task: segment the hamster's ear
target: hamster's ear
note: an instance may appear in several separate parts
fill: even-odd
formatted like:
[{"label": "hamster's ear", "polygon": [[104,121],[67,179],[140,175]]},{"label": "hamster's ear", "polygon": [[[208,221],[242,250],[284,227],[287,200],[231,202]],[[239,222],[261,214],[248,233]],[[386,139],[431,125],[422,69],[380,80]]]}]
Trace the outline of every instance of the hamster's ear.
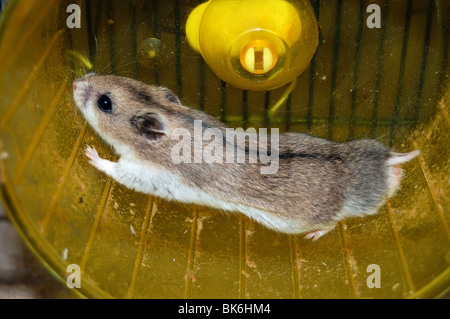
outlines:
[{"label": "hamster's ear", "polygon": [[177,104],[182,105],[180,101],[176,95],[169,89],[164,87],[163,90],[165,94],[166,99],[170,102],[172,103],[176,103]]},{"label": "hamster's ear", "polygon": [[152,143],[156,143],[160,141],[164,137],[167,135],[167,131],[166,127],[163,122],[161,116],[155,113],[144,113],[139,115],[133,116],[130,121],[132,125],[148,142]]}]

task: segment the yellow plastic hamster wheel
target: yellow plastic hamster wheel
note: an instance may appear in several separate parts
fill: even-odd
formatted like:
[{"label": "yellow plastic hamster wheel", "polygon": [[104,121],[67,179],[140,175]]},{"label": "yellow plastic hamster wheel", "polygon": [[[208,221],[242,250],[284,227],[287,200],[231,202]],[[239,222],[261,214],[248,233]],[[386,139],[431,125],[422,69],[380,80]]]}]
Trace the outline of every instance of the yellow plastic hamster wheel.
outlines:
[{"label": "yellow plastic hamster wheel", "polygon": [[[393,298],[437,297],[450,287],[450,190],[449,179],[450,157],[450,96],[448,76],[448,7],[445,1],[312,1],[320,29],[319,48],[310,65],[297,79],[297,84],[276,111],[269,112],[285,93],[285,87],[265,92],[244,91],[231,87],[217,77],[187,42],[185,34],[186,19],[200,1],[103,1],[11,0],[3,13],[0,24],[0,179],[1,199],[10,217],[30,247],[51,272],[65,282],[70,264],[81,268],[81,288],[72,289],[86,297],[150,298]],[[203,110],[234,127],[278,127],[282,131],[304,132],[338,141],[373,136],[398,151],[421,150],[421,155],[406,166],[401,191],[374,216],[341,222],[336,229],[315,242],[270,231],[239,214],[226,214],[206,208],[175,203],[131,191],[111,180],[88,164],[84,151],[86,144],[94,145],[102,156],[114,160],[115,154],[95,134],[77,111],[72,98],[72,80],[82,72],[90,72],[93,66],[98,73],[109,73],[137,78],[147,83],[168,86],[186,105]],[[68,26],[69,4],[78,4],[80,11],[80,28]]]}]

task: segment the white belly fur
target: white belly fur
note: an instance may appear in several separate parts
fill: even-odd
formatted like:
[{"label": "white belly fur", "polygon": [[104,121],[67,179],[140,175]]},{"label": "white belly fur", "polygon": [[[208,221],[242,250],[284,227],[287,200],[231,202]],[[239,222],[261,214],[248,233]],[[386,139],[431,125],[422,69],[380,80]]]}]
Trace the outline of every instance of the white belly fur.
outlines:
[{"label": "white belly fur", "polygon": [[231,202],[218,198],[200,189],[186,185],[178,175],[158,166],[142,164],[135,160],[125,159],[122,157],[117,163],[117,169],[113,177],[120,183],[131,189],[141,192],[154,195],[166,199],[179,201],[185,203],[190,203],[207,206],[227,211],[240,212],[264,225],[269,228],[287,233],[297,234],[307,231],[302,225],[295,224],[285,219],[274,216],[272,213],[247,205]]}]

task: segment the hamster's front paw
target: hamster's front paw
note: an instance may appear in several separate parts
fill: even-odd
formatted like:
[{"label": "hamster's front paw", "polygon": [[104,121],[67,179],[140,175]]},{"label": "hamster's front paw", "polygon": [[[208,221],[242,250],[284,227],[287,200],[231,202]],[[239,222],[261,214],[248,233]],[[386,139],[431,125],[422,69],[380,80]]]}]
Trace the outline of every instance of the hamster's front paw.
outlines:
[{"label": "hamster's front paw", "polygon": [[103,159],[99,157],[99,156],[95,148],[88,145],[85,152],[86,156],[90,159],[89,163],[95,167],[96,167],[100,164]]},{"label": "hamster's front paw", "polygon": [[99,156],[95,148],[87,145],[85,153],[88,158],[89,156],[89,163],[98,169],[106,173],[109,173],[109,169],[110,169],[113,163],[100,157]]}]

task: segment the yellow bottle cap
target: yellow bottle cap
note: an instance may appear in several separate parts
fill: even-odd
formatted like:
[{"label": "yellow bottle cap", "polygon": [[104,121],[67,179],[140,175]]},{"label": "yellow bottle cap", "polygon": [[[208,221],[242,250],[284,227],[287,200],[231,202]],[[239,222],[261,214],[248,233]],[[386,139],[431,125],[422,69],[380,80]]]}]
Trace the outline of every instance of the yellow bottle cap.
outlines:
[{"label": "yellow bottle cap", "polygon": [[194,9],[187,20],[186,29],[187,38],[192,48],[200,53],[213,72],[224,81],[233,86],[241,89],[258,91],[274,89],[293,81],[297,77],[307,68],[315,52],[318,41],[318,29],[315,15],[308,0],[210,0]]}]

